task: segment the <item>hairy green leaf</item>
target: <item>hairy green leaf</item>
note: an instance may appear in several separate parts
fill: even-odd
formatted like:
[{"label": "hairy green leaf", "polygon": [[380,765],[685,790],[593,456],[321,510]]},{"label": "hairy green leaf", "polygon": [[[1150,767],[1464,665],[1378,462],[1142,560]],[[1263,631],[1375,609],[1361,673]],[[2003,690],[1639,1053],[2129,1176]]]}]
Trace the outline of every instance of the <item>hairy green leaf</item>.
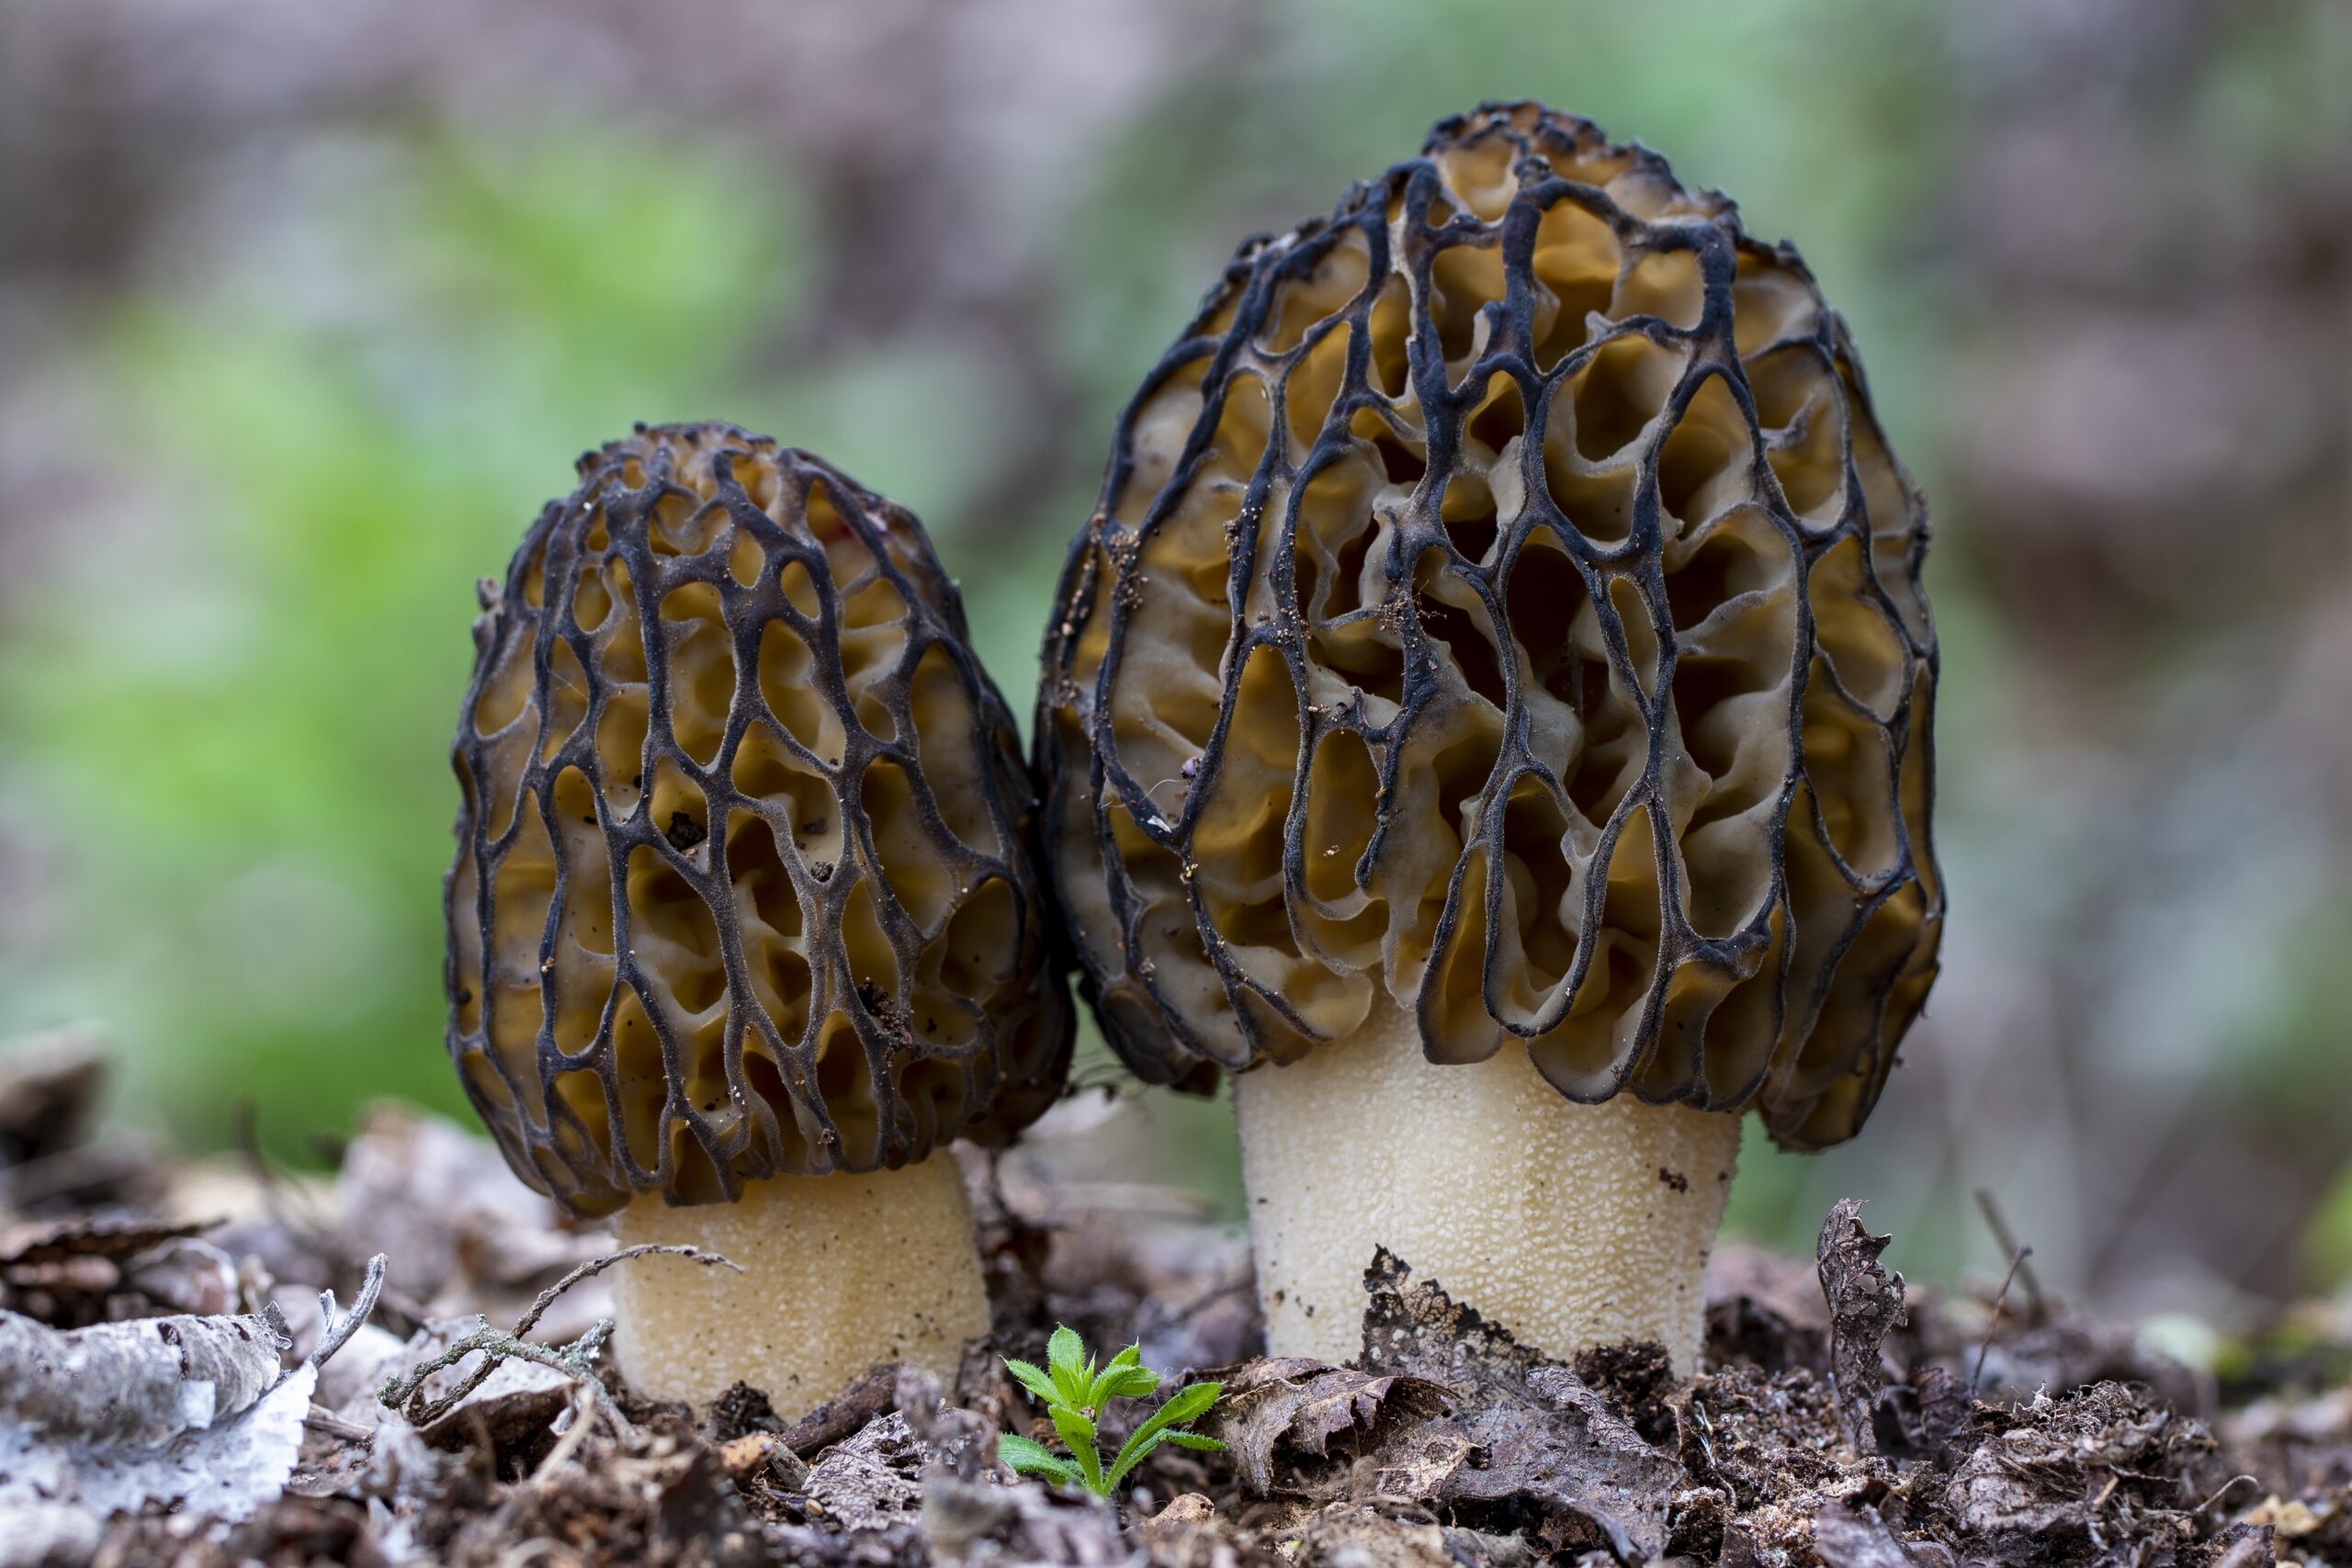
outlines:
[{"label": "hairy green leaf", "polygon": [[1004,1366],[1027,1391],[1048,1404],[1060,1402],[1059,1392],[1049,1376],[1033,1364],[1012,1358],[1003,1358]]},{"label": "hairy green leaf", "polygon": [[1078,1467],[1051,1454],[1033,1439],[1014,1434],[1002,1434],[998,1440],[999,1456],[1019,1474],[1060,1484],[1068,1484],[1080,1478]]},{"label": "hairy green leaf", "polygon": [[1205,1412],[1222,1393],[1222,1383],[1208,1382],[1188,1386],[1173,1394],[1136,1430],[1114,1460],[1104,1485],[1115,1486],[1173,1427]]},{"label": "hairy green leaf", "polygon": [[1158,1374],[1139,1366],[1109,1370],[1096,1380],[1089,1403],[1098,1408],[1109,1398],[1135,1398],[1147,1396],[1157,1391],[1162,1382]]},{"label": "hairy green leaf", "polygon": [[1140,1344],[1130,1344],[1099,1370],[1074,1330],[1059,1325],[1048,1342],[1048,1371],[1012,1358],[1003,1358],[1007,1371],[1043,1403],[1057,1432],[1071,1454],[1069,1461],[1057,1458],[1027,1438],[1007,1433],[1000,1438],[1000,1451],[1017,1472],[1063,1483],[1079,1483],[1105,1497],[1160,1443],[1171,1440],[1187,1449],[1213,1450],[1224,1447],[1215,1439],[1173,1429],[1208,1409],[1222,1393],[1222,1384],[1210,1382],[1182,1389],[1153,1412],[1124,1444],[1107,1472],[1102,1466],[1094,1416],[1110,1399],[1142,1397],[1157,1391],[1164,1380],[1141,1363]]}]

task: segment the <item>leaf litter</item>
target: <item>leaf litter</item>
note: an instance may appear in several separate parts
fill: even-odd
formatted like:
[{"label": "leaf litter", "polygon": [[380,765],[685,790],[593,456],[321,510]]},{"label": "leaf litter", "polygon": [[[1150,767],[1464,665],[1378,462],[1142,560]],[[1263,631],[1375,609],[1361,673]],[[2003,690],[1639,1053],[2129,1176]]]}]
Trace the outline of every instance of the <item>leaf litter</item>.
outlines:
[{"label": "leaf litter", "polygon": [[[1057,1185],[1034,1161],[971,1164],[995,1320],[952,1384],[879,1366],[796,1421],[742,1385],[700,1415],[637,1397],[606,1359],[609,1267],[631,1267],[599,1228],[571,1224],[511,1179],[491,1147],[450,1124],[396,1106],[372,1111],[330,1179],[201,1162],[93,1128],[103,1059],[51,1043],[0,1064],[0,1565],[447,1564],[534,1568],[619,1563],[875,1568],[1046,1563],[1128,1568],[2352,1568],[2352,1324],[2315,1308],[2278,1375],[2217,1391],[2131,1334],[2040,1295],[2023,1303],[1908,1291],[1851,1201],[1833,1209],[1811,1264],[1727,1245],[1711,1276],[1707,1371],[1678,1380],[1656,1346],[1619,1345],[1550,1361],[1386,1252],[1367,1260],[1363,1351],[1352,1366],[1263,1359],[1241,1240],[1159,1193]],[[1017,1479],[996,1454],[1000,1433],[1053,1439],[1043,1412],[998,1359],[1039,1359],[1062,1322],[1098,1344],[1142,1343],[1146,1363],[1172,1381],[1222,1381],[1227,1393],[1198,1426],[1228,1450],[1157,1450],[1113,1500]],[[1102,1424],[1110,1446],[1151,1413],[1147,1401]]]}]

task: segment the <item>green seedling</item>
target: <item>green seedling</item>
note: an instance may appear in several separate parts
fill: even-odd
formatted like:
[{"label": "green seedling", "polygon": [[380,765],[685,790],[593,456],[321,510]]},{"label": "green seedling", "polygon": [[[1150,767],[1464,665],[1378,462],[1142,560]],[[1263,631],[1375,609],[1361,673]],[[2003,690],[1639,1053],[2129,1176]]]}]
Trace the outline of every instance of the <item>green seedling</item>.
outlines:
[{"label": "green seedling", "polygon": [[1106,1468],[1100,1458],[1095,1422],[1110,1399],[1145,1397],[1156,1392],[1163,1380],[1141,1364],[1139,1345],[1130,1345],[1098,1371],[1075,1330],[1060,1325],[1048,1341],[1048,1368],[1005,1357],[1005,1368],[1040,1402],[1072,1458],[1063,1460],[1028,1438],[1007,1433],[999,1438],[999,1454],[1017,1473],[1057,1484],[1080,1484],[1094,1495],[1108,1497],[1142,1460],[1164,1441],[1195,1450],[1222,1450],[1220,1440],[1177,1428],[1205,1413],[1223,1392],[1221,1382],[1193,1383],[1173,1393],[1134,1431]]}]

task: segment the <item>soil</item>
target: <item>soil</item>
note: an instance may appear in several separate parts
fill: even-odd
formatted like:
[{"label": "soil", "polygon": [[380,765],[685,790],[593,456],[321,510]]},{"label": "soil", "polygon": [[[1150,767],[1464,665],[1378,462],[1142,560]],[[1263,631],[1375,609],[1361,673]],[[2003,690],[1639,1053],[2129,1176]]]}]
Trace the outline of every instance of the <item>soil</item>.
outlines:
[{"label": "soil", "polygon": [[[1725,1247],[1711,1276],[1706,1371],[1679,1380],[1657,1346],[1623,1344],[1549,1361],[1388,1254],[1367,1260],[1364,1353],[1351,1366],[1263,1359],[1240,1238],[1108,1189],[1064,1192],[974,1160],[995,1332],[968,1351],[955,1387],[877,1366],[814,1413],[786,1422],[759,1389],[740,1386],[704,1415],[639,1400],[603,1359],[609,1235],[565,1222],[510,1178],[485,1143],[413,1110],[376,1111],[327,1178],[288,1176],[257,1158],[204,1163],[87,1128],[104,1066],[77,1043],[51,1040],[0,1066],[0,1328],[31,1348],[0,1369],[0,1564],[776,1564],[883,1568],[940,1563],[1125,1564],[1127,1568],[1532,1568],[1539,1562],[1688,1568],[2255,1568],[2276,1562],[2352,1565],[2352,1310],[2320,1304],[2281,1325],[2226,1386],[2155,1354],[2131,1331],[2009,1283],[2001,1297],[1906,1291],[1849,1201],[1831,1212],[1812,1260]],[[1000,1430],[1053,1438],[998,1357],[1038,1359],[1061,1322],[1100,1350],[1139,1340],[1148,1365],[1226,1388],[1199,1427],[1227,1444],[1223,1453],[1160,1448],[1112,1502],[1016,1479],[994,1459]],[[1148,1410],[1105,1413],[1106,1446]],[[76,1403],[96,1371],[126,1391]],[[105,1362],[121,1342],[144,1361]]]}]

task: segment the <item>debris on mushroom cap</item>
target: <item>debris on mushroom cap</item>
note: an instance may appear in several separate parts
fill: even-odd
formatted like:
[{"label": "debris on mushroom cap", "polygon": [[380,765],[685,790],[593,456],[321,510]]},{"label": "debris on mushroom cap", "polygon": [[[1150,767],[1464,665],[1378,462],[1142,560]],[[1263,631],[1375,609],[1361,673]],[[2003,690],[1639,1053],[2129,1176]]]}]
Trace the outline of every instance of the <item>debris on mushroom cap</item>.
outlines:
[{"label": "debris on mushroom cap", "polygon": [[960,601],[914,518],[810,455],[723,424],[653,427],[582,457],[580,488],[541,513],[475,628],[479,657],[456,739],[458,856],[447,880],[449,1048],[468,1093],[519,1174],[578,1213],[604,1213],[645,1190],[684,1203],[733,1200],[748,1179],[903,1166],[956,1136],[1008,1136],[1044,1110],[1064,1077],[1070,1043],[1069,1004],[1050,955],[1030,852],[1035,808],[1009,710],[970,651]]},{"label": "debris on mushroom cap", "polygon": [[1878,427],[1850,339],[1794,251],[1747,238],[1724,197],[1682,189],[1658,157],[1535,104],[1506,104],[1439,123],[1423,152],[1284,237],[1250,242],[1121,418],[1098,513],[1072,546],[1046,649],[1036,739],[1057,882],[1109,1040],[1141,1076],[1191,1086],[1347,1034],[1383,985],[1418,1017],[1432,1061],[1476,1062],[1519,1039],[1563,1095],[1758,1108],[1781,1142],[1804,1147],[1843,1140],[1865,1119],[1934,977],[1944,899],[1928,838],[1935,642],[1918,575],[1928,535],[1925,504]]}]

